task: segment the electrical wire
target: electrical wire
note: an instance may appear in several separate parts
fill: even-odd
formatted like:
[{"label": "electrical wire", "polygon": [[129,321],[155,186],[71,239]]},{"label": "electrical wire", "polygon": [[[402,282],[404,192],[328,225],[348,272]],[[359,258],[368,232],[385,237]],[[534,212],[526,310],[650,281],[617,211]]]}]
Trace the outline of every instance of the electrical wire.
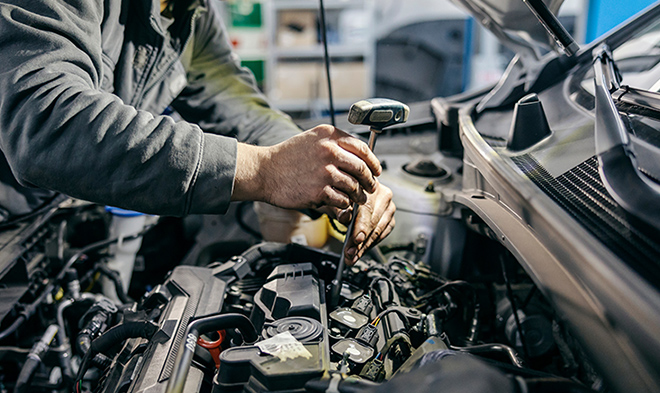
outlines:
[{"label": "electrical wire", "polygon": [[146,227],[140,232],[134,235],[123,237],[116,237],[111,239],[107,239],[88,245],[69,258],[56,277],[48,283],[44,290],[34,301],[24,308],[19,317],[7,328],[0,332],[0,341],[12,334],[27,320],[33,315],[39,305],[46,299],[47,295],[53,292],[56,287],[56,283],[60,282],[70,268],[81,258],[89,252],[102,248],[117,242],[121,239],[125,241],[134,240],[142,236],[152,228],[156,224],[153,224]]},{"label": "electrical wire", "polygon": [[376,283],[380,281],[385,281],[392,293],[396,293],[394,285],[390,279],[386,277],[380,276],[373,279],[370,284],[369,287],[370,290],[373,290]]},{"label": "electrical wire", "polygon": [[411,328],[409,326],[407,317],[400,309],[396,308],[388,308],[377,315],[371,323],[371,325],[376,326],[377,326],[384,316],[391,313],[396,313],[401,317],[406,328],[407,329]]},{"label": "electrical wire", "polygon": [[128,304],[134,301],[127,295],[126,290],[123,285],[121,278],[119,274],[116,270],[110,269],[107,264],[102,262],[96,265],[96,270],[107,278],[113,283],[114,287],[117,297],[123,304]]},{"label": "electrical wire", "polygon": [[331,124],[334,128],[336,125],[335,116],[335,112],[333,96],[331,79],[330,72],[330,60],[328,51],[327,34],[327,30],[325,14],[325,9],[323,0],[319,0],[320,23],[320,27],[321,33],[324,52],[324,57],[326,76],[328,88],[329,110],[330,112]]},{"label": "electrical wire", "polygon": [[458,280],[446,282],[445,283],[429,292],[426,293],[420,296],[416,296],[413,291],[408,294],[417,302],[431,298],[437,294],[437,293],[442,292],[452,287],[458,286],[462,286],[471,290],[476,304],[476,293],[474,293],[474,289],[472,285],[466,281]]},{"label": "electrical wire", "polygon": [[409,335],[405,333],[401,332],[397,332],[391,337],[387,340],[381,352],[383,357],[389,353],[395,343],[401,341],[408,346],[408,347],[411,352],[413,347],[411,343]]},{"label": "electrical wire", "polygon": [[10,226],[23,222],[40,215],[52,209],[56,208],[55,202],[60,202],[65,199],[61,194],[57,194],[49,199],[34,210],[28,213],[22,215],[16,216],[10,220],[4,222],[0,222],[0,230]]},{"label": "electrical wire", "polygon": [[386,264],[388,267],[397,265],[403,267],[404,271],[410,275],[414,275],[416,273],[416,269],[414,265],[410,262],[406,260],[399,258],[395,256],[388,262]]},{"label": "electrical wire", "polygon": [[506,287],[507,297],[511,305],[513,313],[514,319],[520,338],[524,354],[527,359],[529,359],[529,354],[526,341],[518,313],[518,309],[513,292],[510,281],[509,281],[505,262],[503,256],[499,256],[502,272],[503,277]]},{"label": "electrical wire", "polygon": [[29,353],[31,349],[29,348],[24,348],[8,346],[0,346],[0,352],[11,352],[23,354],[27,354]]}]

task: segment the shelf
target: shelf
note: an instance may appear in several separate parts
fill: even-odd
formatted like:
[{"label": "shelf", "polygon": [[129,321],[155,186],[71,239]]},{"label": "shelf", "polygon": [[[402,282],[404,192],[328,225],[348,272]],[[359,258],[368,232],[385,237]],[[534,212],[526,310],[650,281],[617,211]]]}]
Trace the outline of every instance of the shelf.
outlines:
[{"label": "shelf", "polygon": [[[279,48],[274,50],[274,55],[278,58],[282,59],[303,58],[322,58],[324,55],[324,51],[322,45],[313,46],[296,48]],[[357,46],[345,45],[332,45],[328,47],[329,56],[334,57],[364,57],[367,50],[366,45]]]},{"label": "shelf", "polygon": [[[272,6],[277,10],[318,10],[319,6],[319,2],[316,0],[312,1],[308,0],[272,0]],[[365,3],[361,1],[339,0],[326,0],[324,3],[324,9],[335,9],[358,8],[363,8]]]},{"label": "shelf", "polygon": [[[327,99],[319,99],[315,100],[288,100],[274,101],[273,104],[276,108],[286,112],[287,111],[298,111],[315,110],[321,109],[325,110],[329,109],[329,103]],[[365,99],[365,97],[357,97],[354,99],[345,99],[335,100],[334,105],[336,111],[347,111],[353,103]]]},{"label": "shelf", "polygon": [[[268,45],[264,91],[274,106],[286,112],[310,111],[316,113],[328,111],[327,89],[323,64],[324,50],[317,37],[319,0],[266,0],[264,24],[268,32]],[[375,0],[324,0],[324,4],[328,11],[328,23],[334,30],[328,50],[331,61],[331,73],[336,110],[347,111],[353,103],[373,94],[374,87],[375,45],[370,29],[364,29],[352,15],[353,11],[361,10],[360,14],[369,20],[373,20],[375,13]],[[294,25],[298,23],[301,32],[282,29],[282,26]],[[365,33],[359,33],[357,29],[363,29]]]},{"label": "shelf", "polygon": [[247,50],[236,50],[237,55],[239,56],[241,60],[262,60],[266,61],[267,59],[267,55],[262,51],[255,49],[249,49]]}]

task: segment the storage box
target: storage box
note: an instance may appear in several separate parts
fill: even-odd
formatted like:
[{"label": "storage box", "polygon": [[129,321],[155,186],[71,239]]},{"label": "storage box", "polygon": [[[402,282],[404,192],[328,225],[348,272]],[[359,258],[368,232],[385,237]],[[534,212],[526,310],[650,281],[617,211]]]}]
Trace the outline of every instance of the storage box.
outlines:
[{"label": "storage box", "polygon": [[278,14],[277,37],[277,43],[279,47],[286,48],[315,46],[318,42],[317,38],[316,15],[316,11],[300,10],[294,10],[292,11],[283,11]]},{"label": "storage box", "polygon": [[314,62],[305,62],[301,63],[293,62],[288,63],[279,63],[275,71],[273,88],[270,93],[270,98],[274,100],[313,100],[319,97],[321,70],[321,64]]},{"label": "storage box", "polygon": [[[367,79],[367,72],[365,63],[358,61],[353,61],[349,62],[340,62],[332,63],[330,67],[333,93],[334,99],[338,100],[347,99],[362,99],[368,95],[367,86],[369,81]],[[322,78],[324,82],[320,84],[320,97],[327,97],[327,83],[325,80],[325,71],[323,70]]]}]

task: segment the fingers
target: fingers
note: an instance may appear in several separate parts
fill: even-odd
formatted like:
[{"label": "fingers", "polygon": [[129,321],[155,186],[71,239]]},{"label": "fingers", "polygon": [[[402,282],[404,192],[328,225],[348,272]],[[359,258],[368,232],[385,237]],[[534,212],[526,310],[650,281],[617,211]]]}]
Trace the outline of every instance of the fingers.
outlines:
[{"label": "fingers", "polygon": [[379,161],[375,155],[369,148],[367,144],[356,138],[337,130],[345,135],[337,139],[338,144],[344,149],[350,152],[363,161],[368,167],[370,171],[376,176],[380,176],[382,169]]},{"label": "fingers", "polygon": [[334,188],[328,185],[323,188],[321,197],[320,198],[322,204],[332,207],[335,207],[343,209],[350,207],[351,201],[347,195],[343,193],[338,191]]},{"label": "fingers", "polygon": [[338,129],[331,126],[320,126],[314,129],[321,134],[325,134],[333,140],[339,148],[334,157],[336,167],[345,172],[356,179],[367,192],[375,192],[375,181],[374,177],[380,175],[382,170],[379,160],[369,148],[367,144],[356,138]]},{"label": "fingers", "polygon": [[[390,203],[383,213],[374,224],[372,220],[371,227],[371,231],[367,232],[363,231],[363,233],[369,233],[362,242],[358,242],[358,237],[356,237],[357,251],[357,258],[360,258],[366,250],[375,245],[385,238],[391,231],[394,227],[395,223],[394,214],[395,208],[393,203]],[[379,216],[373,214],[372,219]]]},{"label": "fingers", "polygon": [[363,160],[361,160],[356,156],[344,150],[341,150],[337,157],[335,164],[338,169],[355,179],[357,184],[359,184],[366,191],[372,193],[375,191],[376,185],[376,181],[373,173]]},{"label": "fingers", "polygon": [[367,195],[360,186],[360,185],[354,178],[339,170],[334,170],[331,177],[332,186],[339,191],[344,193],[353,201],[363,205],[367,200]]},{"label": "fingers", "polygon": [[379,242],[387,236],[391,232],[395,225],[394,215],[396,208],[392,200],[392,194],[390,189],[384,186],[379,185],[376,193],[370,194],[367,203],[358,209],[357,216],[352,238],[349,241],[346,254],[347,262],[350,266],[354,263],[363,255],[366,250]]},{"label": "fingers", "polygon": [[[238,164],[243,154],[237,154],[237,174],[232,198],[237,200],[250,199],[262,200],[276,206],[291,209],[329,207],[340,209],[348,209],[352,203],[365,204],[368,199],[367,193],[377,190],[375,176],[381,173],[380,163],[365,143],[334,127],[325,125],[313,129],[295,136],[279,144],[264,148],[239,145],[239,153],[260,149],[258,159],[247,157]],[[243,193],[244,183],[252,187]],[[351,215],[345,212],[340,219]],[[248,176],[242,176],[243,172],[248,172]]]},{"label": "fingers", "polygon": [[389,223],[385,224],[381,221],[379,224],[379,228],[385,227],[382,231],[376,231],[363,243],[358,247],[357,256],[356,260],[363,256],[366,251],[371,247],[375,246],[388,236],[392,231],[395,226],[395,218],[392,218]]}]

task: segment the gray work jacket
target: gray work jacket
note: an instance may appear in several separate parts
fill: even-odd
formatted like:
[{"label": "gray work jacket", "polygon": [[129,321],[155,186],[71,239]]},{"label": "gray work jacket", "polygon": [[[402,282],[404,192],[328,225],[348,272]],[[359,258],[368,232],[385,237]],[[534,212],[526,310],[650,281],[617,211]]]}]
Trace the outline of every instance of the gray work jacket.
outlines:
[{"label": "gray work jacket", "polygon": [[[218,10],[219,0],[177,2],[174,11],[176,17],[166,30],[162,28],[159,0],[11,0],[0,3],[0,147],[15,177],[21,184],[57,191],[85,200],[161,215],[183,215],[193,213],[223,213],[230,201],[236,164],[236,140],[268,146],[286,139],[299,131],[286,115],[271,109],[256,87],[252,75],[242,68],[230,45]],[[175,122],[171,117],[161,115],[171,105],[186,121]]]}]

